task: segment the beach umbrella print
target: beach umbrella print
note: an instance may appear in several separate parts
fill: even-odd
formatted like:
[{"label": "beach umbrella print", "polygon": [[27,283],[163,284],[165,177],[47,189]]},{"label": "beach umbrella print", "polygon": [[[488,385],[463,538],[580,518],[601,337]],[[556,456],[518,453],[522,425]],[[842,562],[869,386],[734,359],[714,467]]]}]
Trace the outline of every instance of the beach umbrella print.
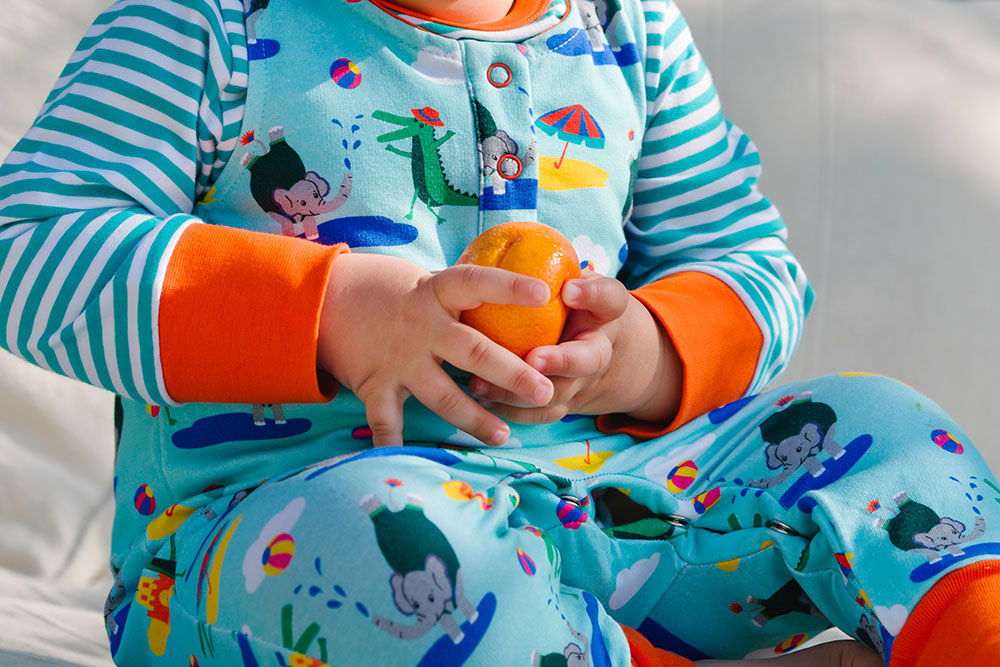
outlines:
[{"label": "beach umbrella print", "polygon": [[604,147],[605,135],[593,117],[582,105],[576,104],[549,112],[538,118],[535,124],[549,135],[556,136],[566,142],[559,160],[554,165],[555,169],[560,167],[570,142],[586,145],[591,148],[600,149]]}]

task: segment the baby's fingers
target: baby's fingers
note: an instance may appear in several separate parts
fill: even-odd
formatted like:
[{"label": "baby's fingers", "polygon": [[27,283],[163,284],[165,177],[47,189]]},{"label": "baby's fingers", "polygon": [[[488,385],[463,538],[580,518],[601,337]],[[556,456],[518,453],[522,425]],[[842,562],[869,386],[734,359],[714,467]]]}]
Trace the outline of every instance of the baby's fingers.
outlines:
[{"label": "baby's fingers", "polygon": [[412,389],[413,396],[424,405],[452,425],[491,446],[501,446],[509,437],[510,430],[506,423],[477,403],[461,390],[447,374],[438,366],[430,365]]},{"label": "baby's fingers", "polygon": [[551,295],[548,287],[544,281],[497,268],[472,265],[457,265],[432,275],[428,280],[432,281],[433,289],[440,303],[446,308],[460,311],[469,310],[485,303],[510,304],[528,306],[541,306],[547,303]]},{"label": "baby's fingers", "polygon": [[440,350],[434,351],[451,364],[515,395],[532,405],[545,405],[551,400],[554,391],[551,381],[516,355],[491,340],[483,334],[467,326],[456,323],[451,326]]},{"label": "baby's fingers", "polygon": [[372,433],[374,447],[395,446],[402,446],[403,406],[406,396],[397,390],[386,388],[375,390],[363,397],[359,395],[365,406],[367,423]]},{"label": "baby's fingers", "polygon": [[611,363],[612,345],[608,337],[597,332],[590,332],[575,340],[568,341],[555,346],[545,346],[536,348],[529,352],[525,359],[532,367],[550,377],[554,376],[580,378],[597,375],[604,371]]},{"label": "baby's fingers", "polygon": [[562,289],[561,295],[564,303],[572,309],[588,311],[598,323],[610,322],[622,316],[628,305],[630,296],[627,290],[621,282],[613,278],[598,276],[594,277],[566,281]]}]

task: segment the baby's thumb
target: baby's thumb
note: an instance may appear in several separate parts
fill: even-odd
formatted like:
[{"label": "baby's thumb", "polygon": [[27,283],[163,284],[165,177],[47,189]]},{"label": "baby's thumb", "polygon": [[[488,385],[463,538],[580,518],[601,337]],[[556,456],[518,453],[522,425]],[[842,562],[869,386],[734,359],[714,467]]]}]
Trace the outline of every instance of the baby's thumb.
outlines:
[{"label": "baby's thumb", "polygon": [[564,304],[575,310],[584,310],[590,313],[594,319],[601,323],[610,322],[622,316],[627,308],[630,296],[622,283],[615,279],[604,277],[594,277],[567,281],[563,286],[561,294]]}]

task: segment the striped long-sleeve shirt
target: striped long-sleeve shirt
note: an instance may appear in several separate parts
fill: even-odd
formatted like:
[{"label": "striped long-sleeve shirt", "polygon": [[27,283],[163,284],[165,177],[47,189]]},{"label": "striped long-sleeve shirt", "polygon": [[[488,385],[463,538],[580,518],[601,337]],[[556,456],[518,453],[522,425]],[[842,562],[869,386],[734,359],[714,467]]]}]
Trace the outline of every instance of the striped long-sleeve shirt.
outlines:
[{"label": "striped long-sleeve shirt", "polygon": [[[294,380],[274,381],[288,361],[260,360],[257,349],[226,352],[258,365],[259,385],[206,394],[180,389],[204,382],[232,386],[225,367],[196,369],[198,380],[175,380],[194,373],[164,349],[183,349],[163,311],[166,298],[184,298],[172,277],[199,261],[200,250],[212,248],[226,265],[259,258],[268,281],[300,291],[301,280],[278,275],[302,255],[314,266],[334,259],[303,241],[203,225],[193,213],[199,201],[211,201],[213,185],[239,145],[248,90],[247,19],[239,0],[121,0],[100,16],[78,46],[33,125],[0,167],[0,345],[32,363],[154,405],[199,400],[274,402],[322,399],[315,380],[315,324],[323,294],[299,304],[316,315],[303,323],[299,338],[314,351],[295,361]],[[630,254],[619,276],[667,327],[685,365],[685,402],[678,423],[720,403],[761,388],[786,365],[796,347],[813,296],[804,274],[785,244],[786,228],[777,211],[755,188],[761,165],[753,143],[724,117],[710,76],[675,3],[651,0],[626,4],[621,10],[635,26],[646,115],[634,188],[634,207],[625,227]],[[505,40],[553,28],[572,8],[562,0],[555,0],[527,26],[510,26]],[[603,8],[605,29],[616,2],[578,2]],[[448,25],[437,30],[460,37],[471,35]],[[228,288],[216,286],[221,301]]]}]

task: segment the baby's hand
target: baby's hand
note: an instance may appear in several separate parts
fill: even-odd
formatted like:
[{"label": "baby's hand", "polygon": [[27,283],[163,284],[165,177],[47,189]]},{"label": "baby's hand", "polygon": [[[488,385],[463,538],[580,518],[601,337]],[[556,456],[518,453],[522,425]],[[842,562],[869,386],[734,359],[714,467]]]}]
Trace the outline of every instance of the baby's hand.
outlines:
[{"label": "baby's hand", "polygon": [[552,399],[553,383],[524,361],[459,320],[460,314],[485,302],[534,306],[546,304],[550,291],[543,281],[495,268],[470,265],[455,266],[433,274],[409,261],[389,256],[369,254],[342,254],[334,262],[321,315],[316,363],[355,393],[364,403],[375,446],[402,445],[403,403],[411,395],[451,424],[490,445],[501,445],[509,436],[509,426],[462,391],[441,367],[442,361],[481,377],[528,405],[545,405]]},{"label": "baby's hand", "polygon": [[481,377],[472,379],[469,389],[499,416],[517,423],[547,423],[556,421],[568,414],[602,414],[622,412],[637,418],[653,421],[670,421],[676,413],[680,401],[682,370],[671,341],[645,306],[631,295],[618,280],[587,273],[583,279],[566,281],[562,293],[563,300],[572,310],[560,343],[554,346],[541,346],[529,352],[525,359],[529,364],[552,379],[555,390],[551,401],[542,408]]}]

